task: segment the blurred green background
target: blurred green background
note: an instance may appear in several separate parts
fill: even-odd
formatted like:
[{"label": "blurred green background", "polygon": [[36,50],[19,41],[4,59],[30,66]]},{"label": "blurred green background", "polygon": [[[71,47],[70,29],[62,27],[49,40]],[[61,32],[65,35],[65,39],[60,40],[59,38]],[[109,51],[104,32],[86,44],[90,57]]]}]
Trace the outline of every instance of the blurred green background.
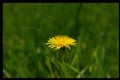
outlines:
[{"label": "blurred green background", "polygon": [[[6,78],[118,78],[119,72],[119,64],[118,60],[119,60],[118,46],[119,42],[118,38],[119,16],[119,7],[118,3],[3,3],[3,77]],[[67,35],[77,40],[77,46],[68,51],[69,53],[69,57],[64,63],[60,62],[60,60],[56,58],[56,52],[51,49],[46,45],[45,44],[50,37],[53,37],[57,35]]]}]

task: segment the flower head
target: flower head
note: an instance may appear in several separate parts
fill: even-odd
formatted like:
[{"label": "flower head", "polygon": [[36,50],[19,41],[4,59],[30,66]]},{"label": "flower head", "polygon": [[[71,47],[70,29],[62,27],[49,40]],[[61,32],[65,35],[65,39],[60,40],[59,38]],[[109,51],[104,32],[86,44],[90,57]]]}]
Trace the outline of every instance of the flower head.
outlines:
[{"label": "flower head", "polygon": [[50,48],[55,48],[53,49],[58,50],[62,48],[62,47],[66,47],[66,48],[70,49],[70,45],[75,45],[76,43],[75,44],[76,40],[73,39],[68,36],[64,35],[59,35],[51,38],[50,38],[46,44],[48,44]]}]

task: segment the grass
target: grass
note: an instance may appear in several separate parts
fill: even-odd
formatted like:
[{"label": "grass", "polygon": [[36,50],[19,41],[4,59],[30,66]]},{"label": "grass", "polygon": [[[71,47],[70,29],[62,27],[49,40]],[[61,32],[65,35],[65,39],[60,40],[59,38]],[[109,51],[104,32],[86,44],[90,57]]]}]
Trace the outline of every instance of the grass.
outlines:
[{"label": "grass", "polygon": [[[118,34],[118,27],[119,23],[118,21],[119,15],[118,11],[119,8],[118,3],[81,3],[67,3],[3,3],[3,78],[118,78],[119,72],[119,65],[118,58],[119,60],[118,45],[119,41]],[[68,52],[68,57],[63,60],[65,61],[61,61],[62,57],[57,58],[57,52],[51,49],[46,45],[45,44],[49,38],[58,35],[64,35],[64,34],[69,36],[77,40],[77,44],[76,47],[72,47]]]}]

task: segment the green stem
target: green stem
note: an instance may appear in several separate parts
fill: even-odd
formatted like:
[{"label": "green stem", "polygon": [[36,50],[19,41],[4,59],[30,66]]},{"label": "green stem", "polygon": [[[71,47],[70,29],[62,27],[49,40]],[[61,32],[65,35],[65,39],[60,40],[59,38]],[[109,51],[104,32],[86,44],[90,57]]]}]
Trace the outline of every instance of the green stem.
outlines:
[{"label": "green stem", "polygon": [[64,55],[62,58],[62,64],[64,64]]}]

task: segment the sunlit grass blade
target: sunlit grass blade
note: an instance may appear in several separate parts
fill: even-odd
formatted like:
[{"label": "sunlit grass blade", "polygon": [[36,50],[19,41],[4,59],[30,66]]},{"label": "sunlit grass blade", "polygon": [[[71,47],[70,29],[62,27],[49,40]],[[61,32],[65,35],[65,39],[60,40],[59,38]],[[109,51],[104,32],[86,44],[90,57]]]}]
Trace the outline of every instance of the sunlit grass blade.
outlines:
[{"label": "sunlit grass blade", "polygon": [[86,67],[80,71],[76,77],[77,78],[83,78],[86,70],[88,69],[88,66]]},{"label": "sunlit grass blade", "polygon": [[79,71],[77,69],[70,65],[66,63],[64,64],[68,67],[66,68],[69,68],[74,71],[74,72],[79,73]]},{"label": "sunlit grass blade", "polygon": [[49,50],[47,48],[45,52],[46,56],[46,64],[50,71],[50,74],[53,79],[54,77],[52,68],[50,56],[48,56],[49,54],[48,55]]},{"label": "sunlit grass blade", "polygon": [[9,72],[7,72],[4,68],[3,70],[3,74],[5,77],[6,78],[11,78],[11,76]]}]

